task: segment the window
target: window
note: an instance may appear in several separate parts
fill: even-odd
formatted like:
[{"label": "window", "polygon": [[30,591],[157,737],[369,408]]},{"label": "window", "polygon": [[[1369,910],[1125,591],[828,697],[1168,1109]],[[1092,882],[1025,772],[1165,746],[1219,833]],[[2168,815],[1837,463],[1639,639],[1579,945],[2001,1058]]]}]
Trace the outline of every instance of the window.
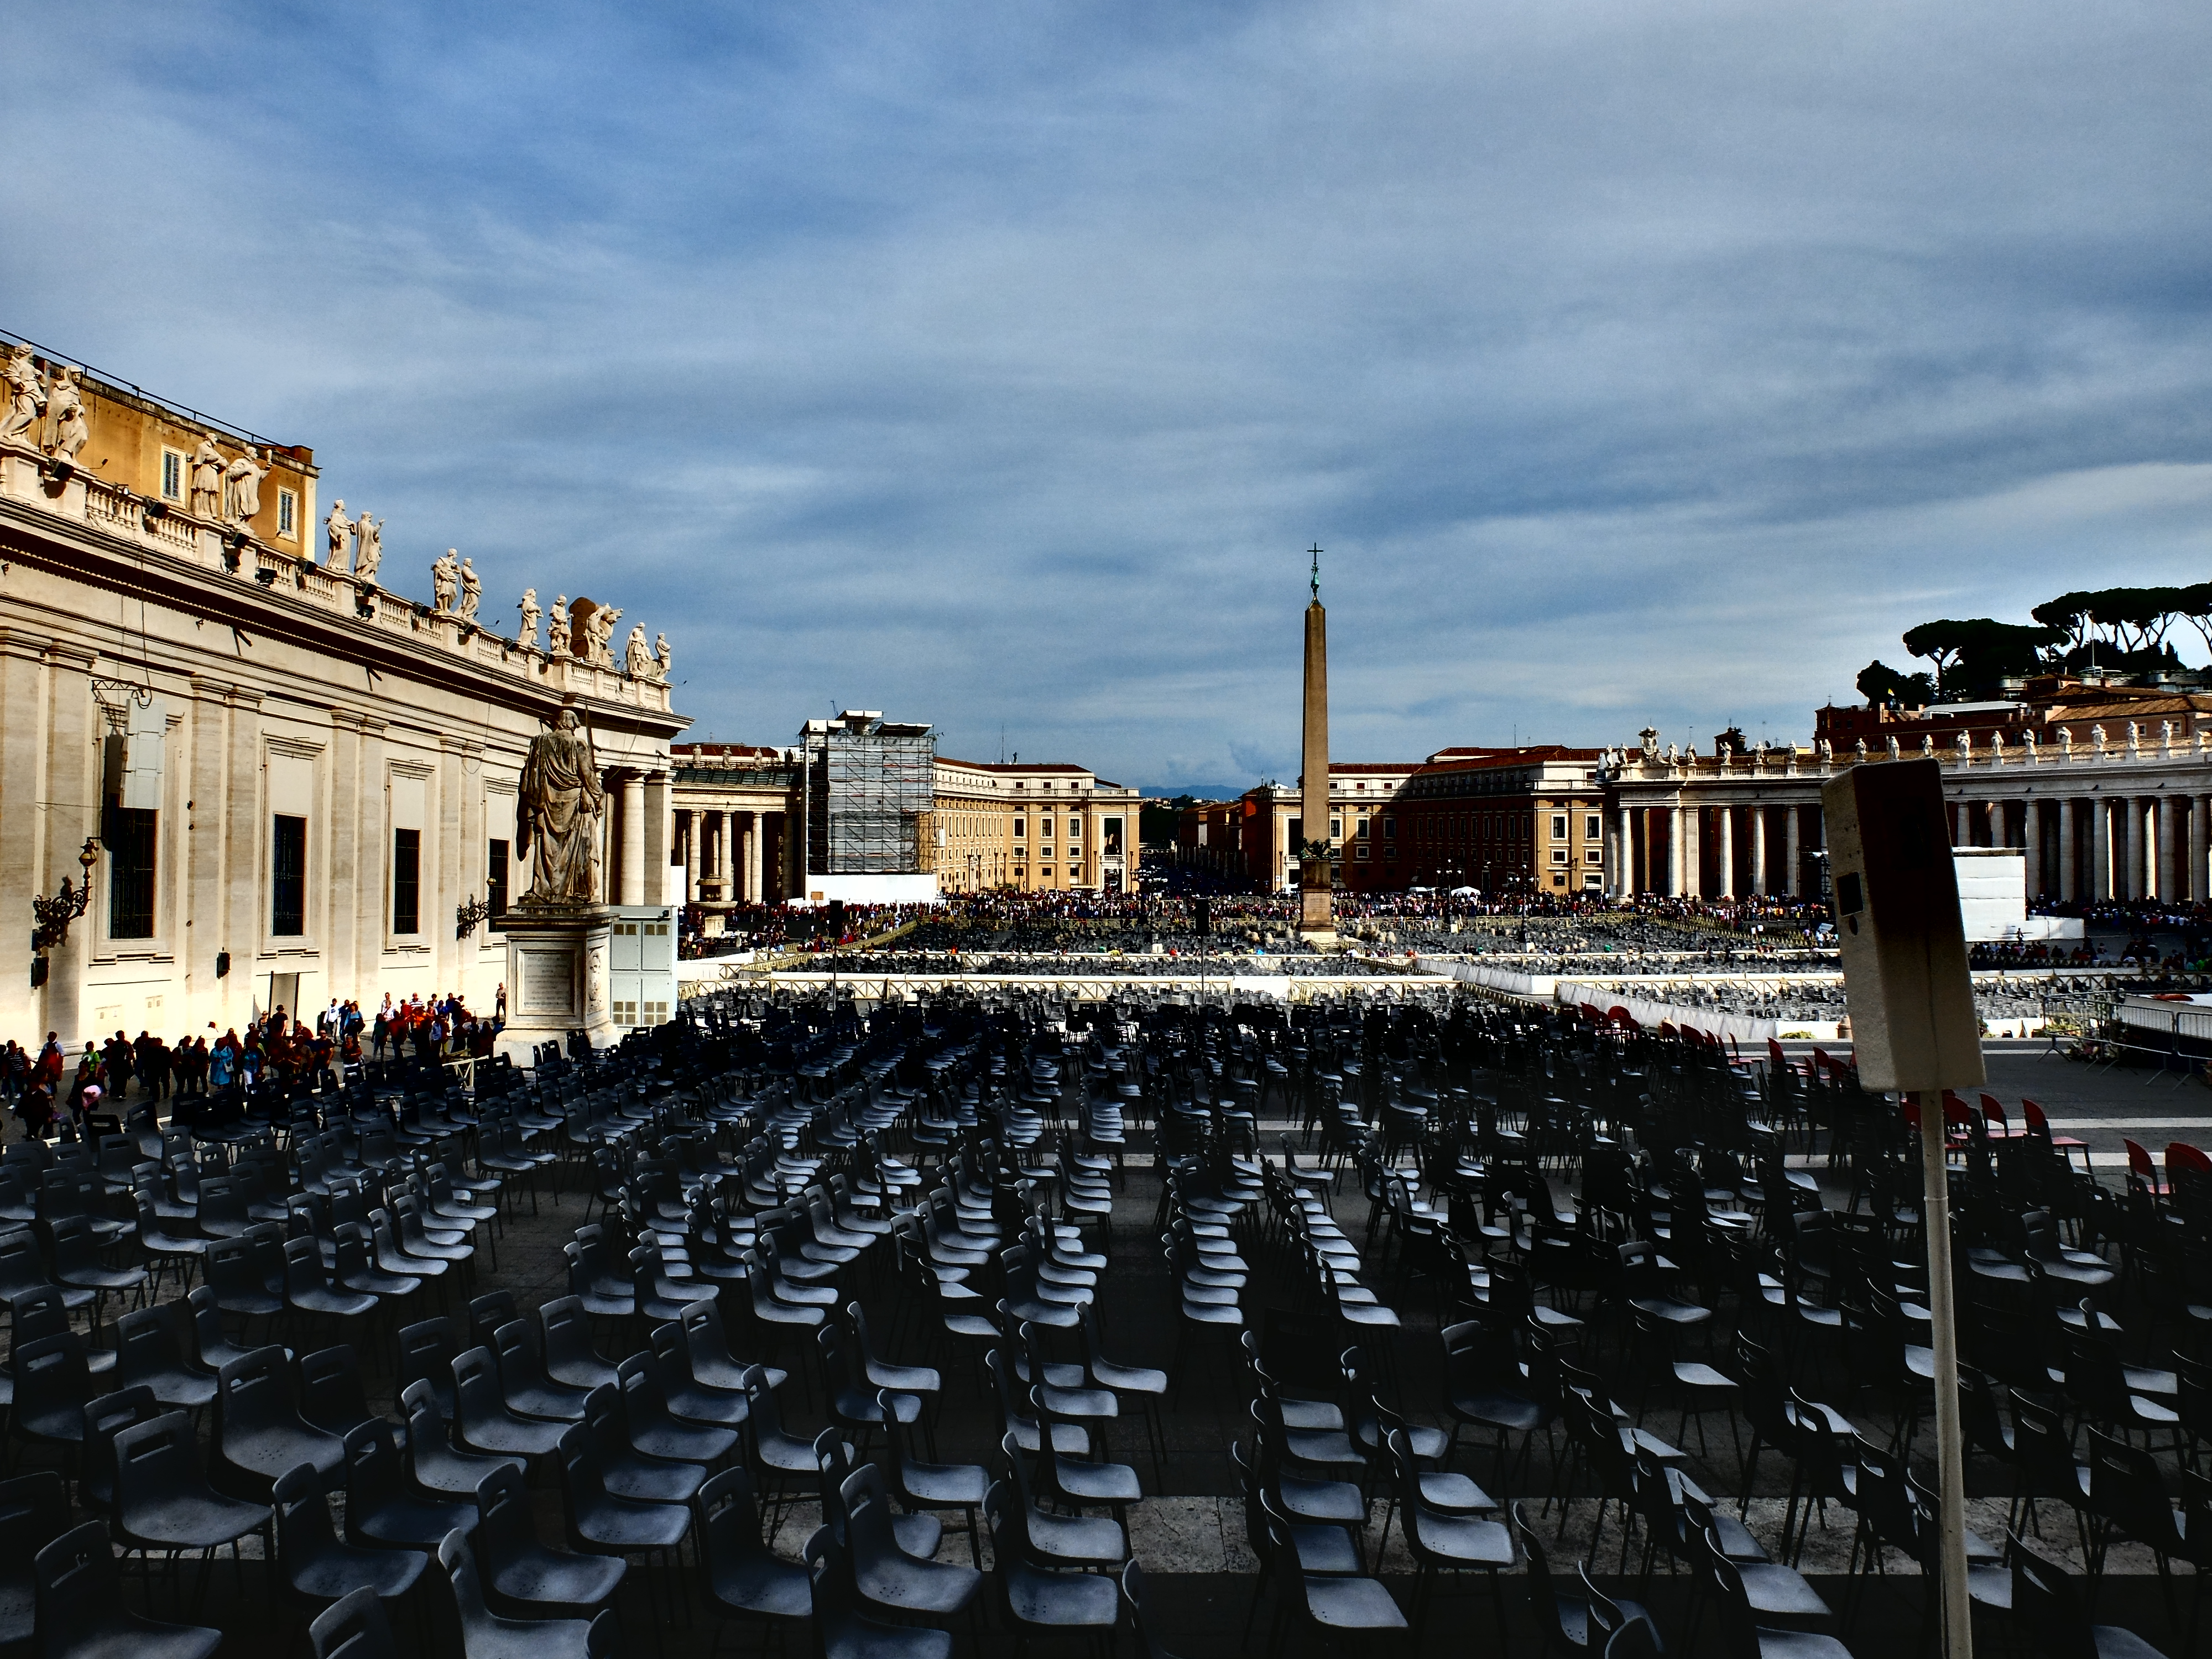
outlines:
[{"label": "window", "polygon": [[1047,840],[1052,839],[1054,821],[1051,816],[1048,815],[1040,819],[1040,838]]},{"label": "window", "polygon": [[1012,820],[1012,835],[1014,839],[1018,841],[1024,839],[1025,834],[1025,818],[1017,815]]},{"label": "window", "polygon": [[1569,850],[1564,846],[1551,848],[1551,862],[1555,865],[1566,865],[1569,861]]},{"label": "window", "polygon": [[1552,886],[1562,889],[1566,886],[1567,878],[1564,873],[1555,872],[1552,878]]},{"label": "window", "polygon": [[1365,817],[1362,817],[1357,820],[1356,831],[1358,838],[1364,840],[1369,836],[1370,820]]},{"label": "window", "polygon": [[281,489],[278,492],[278,534],[282,537],[291,538],[296,532],[297,497],[293,491]]},{"label": "window", "polygon": [[1332,841],[1340,841],[1342,837],[1342,822],[1340,817],[1332,817],[1330,823],[1329,835]]},{"label": "window", "polygon": [[1356,848],[1356,859],[1364,860],[1370,858],[1370,844],[1363,841],[1358,843]]},{"label": "window", "polygon": [[1569,838],[1569,814],[1559,812],[1552,815],[1551,836],[1554,841],[1564,842]]},{"label": "window", "polygon": [[112,807],[106,811],[102,836],[110,866],[109,936],[115,939],[149,939],[154,935],[155,833],[157,813],[153,811]]},{"label": "window", "polygon": [[1585,815],[1584,839],[1595,842],[1602,838],[1601,814],[1592,812]]},{"label": "window", "polygon": [[489,841],[486,883],[486,895],[489,917],[495,921],[505,917],[507,912],[509,871],[509,842],[502,838]]},{"label": "window", "polygon": [[419,931],[420,831],[413,829],[394,830],[392,879],[392,932],[396,934],[416,934]]},{"label": "window", "polygon": [[1109,856],[1119,856],[1122,851],[1123,818],[1118,816],[1109,816],[1102,819],[1103,852]]},{"label": "window", "polygon": [[274,816],[271,848],[271,903],[270,932],[276,936],[295,937],[304,934],[306,855],[306,818],[281,814]]},{"label": "window", "polygon": [[1067,825],[1067,839],[1071,842],[1076,842],[1081,839],[1082,830],[1080,818],[1071,817]]},{"label": "window", "polygon": [[184,482],[185,458],[180,451],[165,448],[161,452],[161,495],[166,501],[182,501],[185,493]]},{"label": "window", "polygon": [[1600,848],[1593,846],[1584,848],[1584,863],[1592,866],[1601,866],[1602,862],[1602,852]]},{"label": "window", "polygon": [[1395,840],[1396,827],[1395,817],[1386,816],[1382,820],[1382,830],[1384,840]]}]

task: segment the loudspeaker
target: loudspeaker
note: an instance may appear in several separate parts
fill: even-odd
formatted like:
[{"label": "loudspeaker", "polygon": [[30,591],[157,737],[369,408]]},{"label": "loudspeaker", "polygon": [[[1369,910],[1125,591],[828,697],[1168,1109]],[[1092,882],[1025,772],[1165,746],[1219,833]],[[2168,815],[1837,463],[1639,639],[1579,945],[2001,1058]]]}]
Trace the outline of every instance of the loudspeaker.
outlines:
[{"label": "loudspeaker", "polygon": [[846,908],[844,902],[834,900],[828,904],[827,931],[833,939],[841,939],[846,930]]},{"label": "loudspeaker", "polygon": [[1834,908],[1856,1059],[1862,1088],[1875,1091],[1974,1088],[1984,1082],[1980,1019],[1975,1008],[1939,763],[1928,759],[1856,764],[1826,781],[1822,790]]}]

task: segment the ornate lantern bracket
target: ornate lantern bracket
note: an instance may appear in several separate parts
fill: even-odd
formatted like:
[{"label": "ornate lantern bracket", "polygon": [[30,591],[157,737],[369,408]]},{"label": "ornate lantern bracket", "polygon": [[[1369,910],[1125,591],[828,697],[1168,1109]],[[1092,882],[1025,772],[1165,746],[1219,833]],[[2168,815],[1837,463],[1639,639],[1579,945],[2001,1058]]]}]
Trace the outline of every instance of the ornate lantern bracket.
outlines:
[{"label": "ornate lantern bracket", "polygon": [[82,872],[82,884],[75,887],[65,876],[58,894],[51,897],[34,895],[32,902],[34,914],[33,951],[42,953],[65,943],[70,922],[86,914],[92,890],[92,874],[99,858],[97,838],[88,837],[78,857]]},{"label": "ornate lantern bracket", "polygon": [[473,897],[456,907],[456,940],[464,939],[474,932],[477,927],[487,920],[491,913],[489,900],[479,900]]}]

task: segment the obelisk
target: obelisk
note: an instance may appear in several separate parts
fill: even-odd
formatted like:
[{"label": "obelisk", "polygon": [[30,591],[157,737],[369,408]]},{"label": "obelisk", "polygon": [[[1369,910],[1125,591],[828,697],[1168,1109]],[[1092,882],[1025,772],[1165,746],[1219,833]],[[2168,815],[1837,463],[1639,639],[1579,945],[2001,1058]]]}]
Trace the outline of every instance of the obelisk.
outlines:
[{"label": "obelisk", "polygon": [[1303,847],[1299,849],[1301,907],[1298,927],[1302,936],[1319,941],[1333,941],[1332,864],[1328,856],[1330,811],[1326,641],[1326,612],[1318,597],[1318,547],[1312,548],[1311,600],[1305,614],[1301,794]]}]

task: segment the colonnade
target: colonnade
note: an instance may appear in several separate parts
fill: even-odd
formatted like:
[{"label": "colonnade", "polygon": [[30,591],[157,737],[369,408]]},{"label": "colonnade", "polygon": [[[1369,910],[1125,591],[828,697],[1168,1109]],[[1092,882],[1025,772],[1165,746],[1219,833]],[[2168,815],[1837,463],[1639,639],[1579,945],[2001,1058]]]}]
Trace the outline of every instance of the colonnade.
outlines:
[{"label": "colonnade", "polygon": [[678,837],[684,854],[685,903],[754,904],[763,902],[763,846],[768,813],[702,808],[678,812]]},{"label": "colonnade", "polygon": [[[2018,847],[2025,856],[2027,893],[2052,899],[2194,902],[2212,898],[2212,793],[2165,787],[2137,793],[2099,787],[2014,797],[1963,792],[1951,797],[1954,846]],[[1807,855],[1825,847],[1818,801],[1735,800],[1693,795],[1647,805],[1614,799],[1607,843],[1607,891],[1616,895],[1645,892],[1685,896],[1801,896],[1808,890]]]}]

